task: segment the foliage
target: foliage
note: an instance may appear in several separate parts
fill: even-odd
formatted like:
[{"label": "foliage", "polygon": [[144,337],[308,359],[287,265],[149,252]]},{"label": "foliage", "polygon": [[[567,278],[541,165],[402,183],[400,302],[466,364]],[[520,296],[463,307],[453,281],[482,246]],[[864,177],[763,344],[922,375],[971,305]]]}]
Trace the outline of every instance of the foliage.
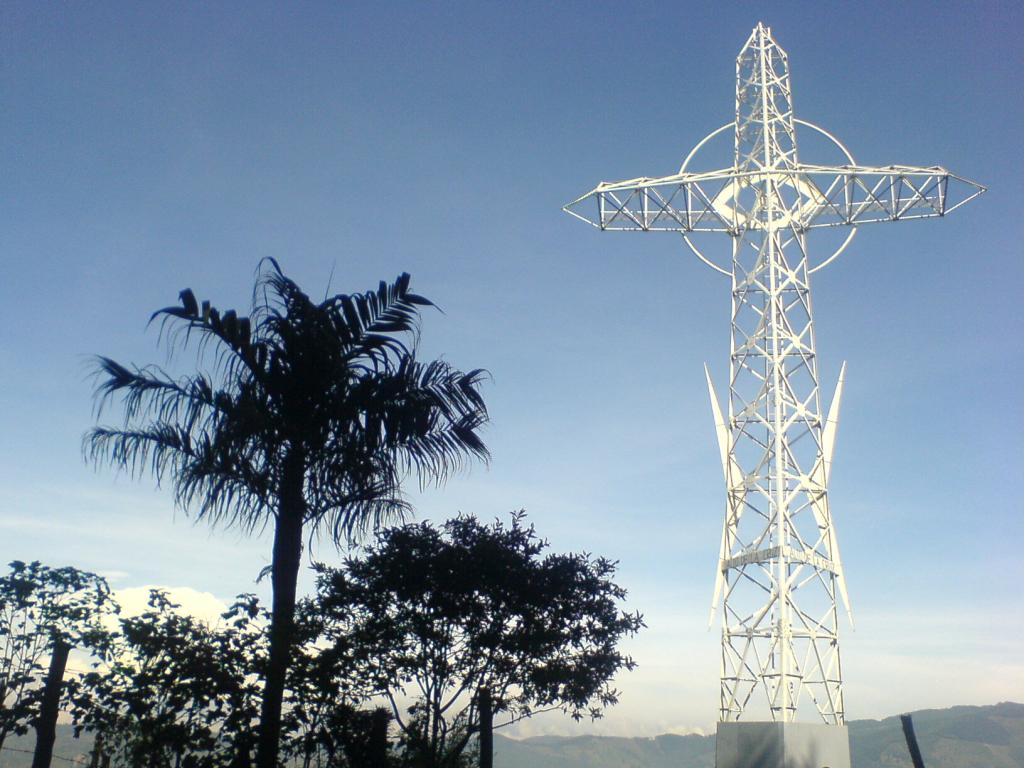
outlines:
[{"label": "foliage", "polygon": [[619,670],[634,668],[634,661],[616,648],[622,638],[635,634],[643,625],[641,615],[622,612],[619,605],[627,593],[611,581],[616,563],[587,554],[545,554],[546,545],[518,512],[507,526],[499,521],[487,526],[467,515],[448,521],[439,529],[428,523],[388,529],[360,558],[348,558],[341,570],[319,567],[318,599],[325,622],[324,635],[335,647],[344,648],[360,673],[388,698],[402,735],[402,745],[411,765],[456,766],[479,725],[478,699],[481,689],[488,689],[506,725],[542,709],[559,708],[576,718],[601,716],[602,709],[618,701],[611,680]]},{"label": "foliage", "polygon": [[70,698],[77,729],[103,734],[105,751],[120,764],[158,768],[180,764],[196,768],[217,768],[250,763],[261,690],[257,674],[266,658],[265,619],[253,596],[241,596],[215,627],[180,612],[164,591],[151,589],[147,610],[138,616],[122,619],[119,633],[114,638],[110,662],[81,677]]},{"label": "foliage", "polygon": [[[324,622],[318,602],[307,599],[298,604],[294,652],[287,679],[282,727],[283,740],[282,751],[303,765],[315,765],[329,768],[351,764],[361,765],[360,757],[371,749],[367,741],[381,715],[359,707],[373,695],[371,689],[356,674],[351,644],[343,641],[327,646],[321,642],[324,630]],[[384,711],[384,739],[390,716]]]},{"label": "foliage", "polygon": [[[508,739],[495,735],[496,762],[503,768],[621,768],[625,766],[644,766],[648,768],[713,768],[715,757],[714,732],[710,736],[693,733],[688,735],[666,734],[655,737],[566,737],[550,736],[540,739]],[[1024,704],[1006,702],[987,706],[961,706],[912,712],[928,768],[1024,768]],[[898,716],[879,720],[873,719],[848,721],[853,766],[860,768],[912,768]],[[55,753],[69,758],[77,755],[85,765],[91,744],[88,738],[73,739],[70,726],[58,726],[58,741]],[[1,764],[5,768],[30,768],[32,742],[26,737],[12,737],[8,742],[11,747],[27,750],[27,755],[5,750]],[[978,736],[975,727],[979,724],[987,736]]]},{"label": "foliage", "polygon": [[278,512],[289,469],[300,457],[306,523],[322,526],[339,546],[361,526],[379,523],[408,508],[398,489],[404,472],[411,468],[426,478],[442,478],[470,453],[486,459],[486,450],[476,433],[487,417],[477,389],[483,372],[460,373],[441,361],[422,365],[395,334],[415,332],[417,307],[433,304],[410,291],[408,274],[363,295],[337,295],[316,304],[270,260],[256,287],[252,316],[240,318],[233,309],[222,314],[207,301],[200,305],[189,289],[181,291],[181,306],[162,309],[152,316],[162,321],[162,335],[174,349],[196,338],[201,352],[215,347],[213,374],[200,372],[178,379],[159,367],[127,368],[108,358],[98,358],[100,412],[113,396],[123,397],[125,428],[96,427],[86,435],[86,452],[97,462],[107,461],[137,474],[149,469],[159,482],[169,475],[182,508],[194,509],[198,517],[257,529]]},{"label": "foliage", "polygon": [[161,367],[126,367],[108,358],[97,359],[99,411],[114,397],[124,405],[122,427],[96,427],[85,436],[85,451],[92,460],[172,482],[178,503],[201,519],[255,530],[273,522],[275,532],[271,570],[274,595],[269,655],[262,706],[258,763],[263,768],[275,768],[283,693],[292,647],[296,584],[304,535],[325,534],[339,546],[361,531],[402,515],[409,507],[399,488],[409,470],[425,482],[442,480],[471,457],[488,458],[478,432],[488,416],[478,390],[483,374],[479,369],[465,374],[440,361],[422,364],[400,338],[417,332],[418,309],[432,304],[409,290],[409,275],[361,295],[336,295],[316,304],[269,259],[257,283],[250,318],[199,303],[190,289],[180,292],[181,305],[157,311],[162,338],[173,350],[195,341],[200,353],[200,371],[177,379]]},{"label": "foliage", "polygon": [[[118,765],[199,768],[234,768],[252,765],[262,687],[260,675],[267,659],[267,614],[252,595],[241,595],[215,626],[181,613],[165,592],[155,589],[150,591],[149,608],[139,616],[121,619],[121,628],[111,642],[111,660],[80,678],[72,688],[70,704],[77,731],[102,735],[104,752]],[[288,674],[281,757],[288,765],[339,768],[366,765],[369,754],[386,752],[389,712],[359,708],[368,692],[353,676],[346,654],[316,644],[323,626],[310,601],[300,610],[296,628],[295,659]]]},{"label": "foliage", "polygon": [[102,620],[116,611],[107,582],[99,576],[70,567],[52,568],[35,561],[30,563],[15,561],[10,564],[10,573],[0,579],[0,747],[8,735],[26,733],[38,711],[42,680],[46,673],[47,656],[56,642],[101,653],[105,650],[107,637]]}]

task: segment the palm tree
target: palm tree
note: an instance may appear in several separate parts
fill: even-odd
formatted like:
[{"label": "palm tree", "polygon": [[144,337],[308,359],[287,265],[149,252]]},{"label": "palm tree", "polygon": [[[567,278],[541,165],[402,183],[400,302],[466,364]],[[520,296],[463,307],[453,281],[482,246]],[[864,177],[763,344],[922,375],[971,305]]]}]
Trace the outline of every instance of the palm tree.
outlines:
[{"label": "palm tree", "polygon": [[95,426],[84,438],[85,456],[97,465],[108,463],[135,476],[147,473],[172,484],[177,504],[197,518],[254,532],[273,522],[274,536],[271,570],[273,595],[269,659],[262,702],[257,751],[257,768],[276,768],[283,689],[290,653],[303,536],[326,536],[340,548],[360,534],[411,511],[399,485],[408,472],[418,476],[421,484],[439,483],[471,458],[490,458],[478,433],[488,415],[479,391],[484,371],[459,372],[441,360],[422,364],[401,338],[418,334],[418,308],[433,304],[409,291],[409,274],[362,295],[337,295],[315,304],[271,259],[260,266],[250,318],[199,303],[190,289],[180,292],[181,305],[158,310],[150,320],[160,320],[160,339],[174,350],[195,343],[199,351],[198,372],[177,378],[158,366],[126,367],[106,357],[97,357],[97,419],[110,400],[119,399],[124,411],[122,427]]}]

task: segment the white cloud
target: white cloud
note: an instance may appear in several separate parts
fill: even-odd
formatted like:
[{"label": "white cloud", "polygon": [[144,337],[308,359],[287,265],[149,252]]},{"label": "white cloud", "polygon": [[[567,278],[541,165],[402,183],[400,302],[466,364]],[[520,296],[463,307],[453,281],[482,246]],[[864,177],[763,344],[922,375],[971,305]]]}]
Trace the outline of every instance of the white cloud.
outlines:
[{"label": "white cloud", "polygon": [[[120,607],[120,616],[106,616],[104,623],[109,631],[118,630],[118,619],[137,616],[146,611],[148,607],[148,600],[151,589],[160,589],[166,592],[172,602],[179,605],[178,612],[192,616],[211,625],[217,625],[221,620],[221,616],[228,608],[227,604],[211,593],[197,590],[190,587],[175,587],[160,585],[145,585],[114,590],[111,595]],[[91,670],[95,660],[85,653],[74,651],[68,663],[68,670],[82,673]]]},{"label": "white cloud", "polygon": [[174,587],[159,585],[146,585],[115,590],[112,595],[121,607],[121,617],[137,616],[147,610],[150,589],[161,589],[167,592],[172,602],[180,605],[179,612],[189,615],[212,624],[217,624],[228,607],[226,603],[211,593],[197,590],[190,587]]}]

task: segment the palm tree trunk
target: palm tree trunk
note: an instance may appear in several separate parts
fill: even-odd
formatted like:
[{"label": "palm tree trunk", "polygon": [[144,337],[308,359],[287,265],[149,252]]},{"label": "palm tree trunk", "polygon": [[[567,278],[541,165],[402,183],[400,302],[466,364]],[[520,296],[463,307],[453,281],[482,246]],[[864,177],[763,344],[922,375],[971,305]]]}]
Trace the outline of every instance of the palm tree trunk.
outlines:
[{"label": "palm tree trunk", "polygon": [[44,688],[39,716],[35,724],[36,736],[36,744],[31,768],[49,768],[52,760],[52,752],[56,734],[55,732],[59,709],[61,688],[71,646],[62,640],[55,638],[49,669]]},{"label": "palm tree trunk", "polygon": [[304,458],[300,452],[293,449],[285,459],[279,496],[280,502],[275,528],[272,561],[273,608],[271,621],[269,658],[262,700],[256,763],[258,768],[277,768],[284,684],[291,654],[298,573],[301,561],[303,523],[306,509],[304,494]]}]

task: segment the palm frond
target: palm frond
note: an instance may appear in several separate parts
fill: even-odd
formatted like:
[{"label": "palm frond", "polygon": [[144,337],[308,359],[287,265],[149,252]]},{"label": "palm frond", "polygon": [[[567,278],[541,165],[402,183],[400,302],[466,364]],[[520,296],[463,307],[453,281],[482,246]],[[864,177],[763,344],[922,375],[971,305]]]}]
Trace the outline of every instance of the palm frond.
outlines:
[{"label": "palm frond", "polygon": [[120,429],[108,427],[96,427],[88,431],[83,440],[83,451],[87,459],[97,465],[107,462],[135,478],[147,473],[151,474],[159,486],[168,472],[176,472],[194,451],[190,433],[175,424],[156,421],[143,427],[134,429]]},{"label": "palm frond", "polygon": [[253,376],[259,377],[262,373],[268,357],[268,350],[253,329],[253,323],[250,317],[240,316],[233,308],[222,312],[207,301],[199,303],[190,289],[184,289],[179,294],[180,306],[169,306],[154,312],[149,322],[160,321],[160,340],[166,343],[170,350],[187,347],[194,334],[198,336],[198,350],[201,357],[211,345],[215,346],[215,367],[222,369],[229,378],[240,375],[243,369]]},{"label": "palm frond", "polygon": [[100,416],[113,398],[120,395],[126,424],[140,418],[148,416],[164,422],[174,422],[184,425],[190,430],[202,421],[212,418],[230,406],[229,393],[215,391],[210,380],[201,373],[175,380],[161,368],[154,366],[128,368],[107,357],[96,357],[95,362],[95,375],[99,379],[96,389],[96,416]]},{"label": "palm frond", "polygon": [[[399,519],[410,509],[400,490],[403,478],[413,472],[421,482],[440,482],[472,459],[490,459],[479,432],[489,417],[479,389],[488,374],[478,369],[463,374],[443,361],[419,363],[414,355],[420,309],[433,303],[411,291],[408,273],[363,294],[336,294],[317,304],[272,260],[262,261],[249,318],[230,310],[222,312],[187,289],[179,293],[179,304],[154,312],[150,322],[160,321],[160,340],[174,348],[196,345],[202,361],[206,350],[213,352],[211,375],[202,371],[177,379],[159,366],[127,367],[105,357],[96,358],[98,416],[116,399],[122,407],[123,428],[97,427],[85,436],[84,450],[93,463],[109,463],[132,474],[152,473],[158,483],[172,477],[178,502],[201,518],[254,529],[274,515],[281,500],[284,457],[296,449],[304,456],[303,483],[306,522],[340,544],[387,521]],[[404,335],[413,336],[413,346],[406,346]]]}]

